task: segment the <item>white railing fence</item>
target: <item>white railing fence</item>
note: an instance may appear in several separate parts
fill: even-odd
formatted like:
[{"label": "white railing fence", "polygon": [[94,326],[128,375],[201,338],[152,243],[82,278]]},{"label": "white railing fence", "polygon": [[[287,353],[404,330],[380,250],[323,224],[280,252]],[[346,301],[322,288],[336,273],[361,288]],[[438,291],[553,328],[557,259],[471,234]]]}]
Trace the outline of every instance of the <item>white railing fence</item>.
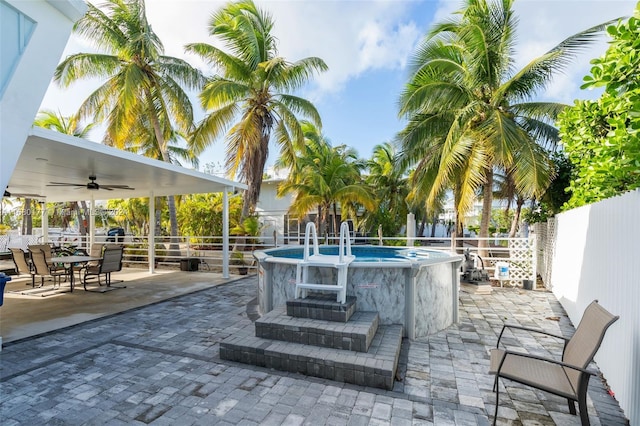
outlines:
[{"label": "white railing fence", "polygon": [[[182,267],[182,261],[196,262],[198,270],[218,272],[223,271],[222,236],[181,236],[173,237],[161,236],[155,238],[155,267]],[[506,262],[509,266],[510,279],[503,282],[512,285],[521,285],[523,280],[535,280],[536,260],[534,255],[536,242],[533,238],[485,238],[487,255],[481,258],[481,264],[493,279],[496,262]],[[351,237],[351,244],[362,244],[392,246],[405,246],[410,245],[446,251],[454,250],[460,254],[467,250],[477,254],[483,249],[478,249],[480,238],[460,238],[453,241],[449,238],[414,237],[409,239],[405,237],[359,237]],[[235,246],[239,254],[233,254],[229,260],[232,271],[239,266],[254,270],[258,269],[251,254],[253,250],[282,246],[282,238],[278,245],[277,233],[275,237],[230,237],[230,250]],[[147,236],[103,236],[95,236],[95,242],[119,243],[124,246],[124,266],[146,268],[149,263],[148,249],[149,241]],[[42,237],[34,236],[0,236],[0,247],[19,247],[26,251],[28,245],[42,243]],[[69,238],[55,237],[47,241],[54,246],[65,246],[72,250],[81,249],[88,251],[89,241],[88,236],[74,236]],[[325,237],[328,244],[337,244],[336,237]],[[290,245],[298,245],[299,241],[295,239],[285,241]]]},{"label": "white railing fence", "polygon": [[546,285],[556,296],[567,312],[571,320],[577,325],[585,308],[592,300],[597,299],[603,307],[621,318],[609,329],[595,360],[632,425],[640,425],[640,251],[637,246],[640,241],[640,189],[620,196],[558,214],[553,222],[547,224],[546,239],[542,256],[545,260],[547,271],[541,270]]}]

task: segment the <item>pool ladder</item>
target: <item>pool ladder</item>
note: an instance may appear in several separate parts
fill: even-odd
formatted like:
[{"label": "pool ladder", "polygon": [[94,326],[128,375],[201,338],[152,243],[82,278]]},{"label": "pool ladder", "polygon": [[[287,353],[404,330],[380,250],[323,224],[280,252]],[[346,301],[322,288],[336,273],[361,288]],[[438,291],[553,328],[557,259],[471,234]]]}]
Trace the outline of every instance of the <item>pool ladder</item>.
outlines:
[{"label": "pool ladder", "polygon": [[[348,266],[355,258],[351,252],[351,246],[349,228],[347,222],[342,223],[340,229],[339,251],[337,255],[325,255],[320,253],[315,223],[311,222],[306,225],[305,233],[303,259],[297,264],[295,298],[305,298],[307,290],[331,291],[337,293],[337,302],[345,304],[346,300],[347,274]],[[309,283],[308,276],[308,267],[332,267],[337,269],[337,284],[331,284]],[[313,251],[311,255],[310,251],[310,239],[313,238]]]}]

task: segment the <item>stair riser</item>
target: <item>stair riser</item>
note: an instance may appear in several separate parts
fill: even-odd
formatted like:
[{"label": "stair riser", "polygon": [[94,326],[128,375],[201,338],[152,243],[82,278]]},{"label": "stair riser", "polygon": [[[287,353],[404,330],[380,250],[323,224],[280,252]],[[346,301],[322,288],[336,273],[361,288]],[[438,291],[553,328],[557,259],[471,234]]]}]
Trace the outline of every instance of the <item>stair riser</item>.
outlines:
[{"label": "stair riser", "polygon": [[347,304],[342,304],[338,303],[333,300],[333,296],[324,296],[325,300],[317,300],[318,294],[305,299],[289,300],[286,304],[287,315],[294,317],[301,318],[317,319],[321,320],[339,322],[348,322],[351,317],[356,311],[356,307],[355,298],[351,297],[347,297]]},{"label": "stair riser", "polygon": [[343,332],[336,330],[327,330],[320,327],[296,327],[289,325],[259,322],[255,322],[255,332],[257,337],[323,347],[361,352],[366,352],[369,348],[378,327],[379,319],[377,315],[370,325],[368,329],[357,332]]}]

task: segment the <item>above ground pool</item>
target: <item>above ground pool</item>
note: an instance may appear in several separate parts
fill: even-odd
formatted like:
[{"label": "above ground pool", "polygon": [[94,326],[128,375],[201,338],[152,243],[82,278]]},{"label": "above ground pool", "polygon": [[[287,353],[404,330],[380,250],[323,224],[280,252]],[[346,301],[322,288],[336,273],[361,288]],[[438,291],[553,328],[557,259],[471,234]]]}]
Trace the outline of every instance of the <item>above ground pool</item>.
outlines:
[{"label": "above ground pool", "polygon": [[[381,324],[403,324],[405,335],[411,339],[427,336],[446,328],[458,320],[458,308],[459,268],[463,257],[449,252],[412,247],[353,246],[351,251],[355,258],[348,268],[347,281],[347,295],[357,297],[356,311],[378,311]],[[303,246],[289,246],[253,252],[259,264],[258,296],[261,312],[266,313],[295,297],[296,264],[302,259]],[[309,267],[309,282],[331,284],[336,282],[336,269],[329,267]],[[321,254],[338,254],[338,246],[320,246]]]}]

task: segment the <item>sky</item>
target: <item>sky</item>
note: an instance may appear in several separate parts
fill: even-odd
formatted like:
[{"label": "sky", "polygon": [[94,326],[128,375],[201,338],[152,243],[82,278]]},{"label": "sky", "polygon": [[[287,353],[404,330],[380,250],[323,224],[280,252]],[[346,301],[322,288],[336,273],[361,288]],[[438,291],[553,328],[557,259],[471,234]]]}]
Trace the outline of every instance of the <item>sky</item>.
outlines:
[{"label": "sky", "polygon": [[[279,42],[279,55],[291,62],[310,56],[322,57],[330,69],[316,77],[298,93],[313,102],[321,114],[323,133],[334,146],[345,144],[356,149],[360,157],[369,159],[375,145],[392,140],[404,125],[397,115],[397,100],[408,77],[407,63],[417,45],[433,24],[447,19],[463,5],[460,0],[395,0],[391,1],[319,0],[256,0],[257,6],[273,15],[275,23],[273,31]],[[513,8],[520,20],[517,29],[516,64],[519,68],[573,34],[608,20],[632,15],[636,0],[517,0]],[[147,15],[153,29],[162,41],[167,55],[184,58],[210,76],[212,72],[198,57],[184,53],[184,44],[198,42],[220,45],[207,31],[211,14],[227,2],[204,0],[146,0]],[[557,76],[547,88],[539,93],[538,100],[572,104],[575,99],[596,98],[598,92],[579,90],[583,77],[589,72],[591,59],[601,56],[607,49],[607,36],[580,55],[566,73]],[[51,83],[40,109],[50,109],[68,115],[75,113],[82,102],[102,82],[93,80],[76,83],[65,90]],[[224,161],[224,140],[219,140],[200,156],[200,169],[209,162],[219,172]],[[87,41],[72,35],[62,57],[73,53],[92,51],[94,47]],[[192,99],[198,121],[205,115],[195,94]],[[273,164],[278,149],[272,144],[268,164]],[[99,142],[103,136],[99,127],[89,138]],[[102,0],[91,1],[100,6]]]}]

